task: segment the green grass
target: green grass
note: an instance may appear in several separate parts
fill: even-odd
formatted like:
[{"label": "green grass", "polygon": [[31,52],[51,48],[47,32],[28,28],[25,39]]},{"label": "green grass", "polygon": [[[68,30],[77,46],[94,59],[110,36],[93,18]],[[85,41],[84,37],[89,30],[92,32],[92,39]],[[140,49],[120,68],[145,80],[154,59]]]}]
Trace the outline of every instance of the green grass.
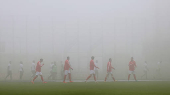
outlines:
[{"label": "green grass", "polygon": [[105,82],[97,83],[92,82],[86,83],[69,83],[65,84],[61,83],[50,82],[46,84],[43,84],[39,82],[35,82],[35,84],[34,85],[30,83],[26,82],[21,83],[9,82],[0,82],[0,95],[41,95],[170,95],[170,82],[109,82],[103,83]]}]

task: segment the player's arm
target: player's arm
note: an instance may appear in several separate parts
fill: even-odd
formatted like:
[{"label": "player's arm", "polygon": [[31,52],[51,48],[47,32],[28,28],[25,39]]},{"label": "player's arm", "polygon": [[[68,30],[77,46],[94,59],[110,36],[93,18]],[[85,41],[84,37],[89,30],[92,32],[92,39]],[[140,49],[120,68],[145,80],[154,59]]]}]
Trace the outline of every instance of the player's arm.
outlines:
[{"label": "player's arm", "polygon": [[136,61],[135,63],[135,68],[137,68]]},{"label": "player's arm", "polygon": [[99,69],[99,67],[97,67],[94,63],[93,61],[94,68],[95,67]]},{"label": "player's arm", "polygon": [[70,69],[71,67],[72,71],[73,69],[68,62],[67,63]]},{"label": "player's arm", "polygon": [[148,67],[146,67],[147,71],[149,71]]},{"label": "player's arm", "polygon": [[22,67],[22,71],[24,72],[23,65]]},{"label": "player's arm", "polygon": [[65,65],[64,63],[64,67],[63,72],[65,69]]},{"label": "player's arm", "polygon": [[109,72],[109,65],[107,63],[107,72]]},{"label": "player's arm", "polygon": [[41,65],[39,61],[38,65],[41,67],[45,64],[43,64]]},{"label": "player's arm", "polygon": [[43,63],[41,66],[40,62],[39,64],[41,67],[45,65]]},{"label": "player's arm", "polygon": [[115,70],[115,68],[113,67],[111,68]]},{"label": "player's arm", "polygon": [[9,67],[10,68],[8,65],[7,71],[9,71]]},{"label": "player's arm", "polygon": [[10,67],[8,65],[7,70],[8,73]]},{"label": "player's arm", "polygon": [[116,68],[112,67],[112,65],[111,64],[111,68],[114,69]]}]

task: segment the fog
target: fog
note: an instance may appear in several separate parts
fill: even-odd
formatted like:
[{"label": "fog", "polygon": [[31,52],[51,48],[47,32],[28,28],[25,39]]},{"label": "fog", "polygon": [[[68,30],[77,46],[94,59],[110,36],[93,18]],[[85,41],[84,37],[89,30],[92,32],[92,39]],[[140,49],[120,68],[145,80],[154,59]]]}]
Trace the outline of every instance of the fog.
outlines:
[{"label": "fog", "polygon": [[63,79],[62,72],[62,65],[65,61],[67,56],[69,56],[71,65],[74,70],[71,71],[73,80],[85,80],[90,73],[89,67],[91,56],[95,56],[95,60],[98,60],[99,74],[98,80],[104,80],[107,70],[107,63],[111,57],[113,61],[112,66],[116,68],[113,72],[114,77],[118,80],[127,80],[129,68],[128,65],[131,57],[133,57],[137,64],[136,73],[137,79],[141,80],[142,74],[143,76],[144,62],[147,61],[149,70],[148,73],[148,80],[152,80],[155,73],[155,69],[158,61],[162,61],[161,68],[162,80],[169,80],[170,78],[169,72],[170,72],[170,21],[170,0],[0,0],[0,80],[3,80],[7,74],[7,67],[10,60],[12,63],[13,80],[19,80],[19,62],[23,60],[24,72],[23,80],[30,80],[31,72],[31,66],[33,59],[37,63],[42,57],[44,60],[42,70],[43,76],[47,79],[49,72],[49,67],[52,62],[57,61],[57,79],[59,80]]}]

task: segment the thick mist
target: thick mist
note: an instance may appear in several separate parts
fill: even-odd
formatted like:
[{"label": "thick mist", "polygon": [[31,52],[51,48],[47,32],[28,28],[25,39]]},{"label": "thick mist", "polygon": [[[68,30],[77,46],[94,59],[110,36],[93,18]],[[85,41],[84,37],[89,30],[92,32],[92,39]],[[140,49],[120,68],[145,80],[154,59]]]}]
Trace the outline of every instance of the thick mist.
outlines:
[{"label": "thick mist", "polygon": [[[162,61],[161,66],[162,80],[170,80],[170,75],[167,75],[169,71],[170,55],[170,5],[170,0],[82,0],[12,0],[1,0],[0,3],[0,80],[4,80],[7,73],[7,67],[10,60],[12,63],[13,80],[19,80],[19,65],[20,61],[23,61],[24,74],[23,79],[26,80],[30,80],[31,72],[31,66],[33,59],[37,63],[42,57],[44,60],[44,67],[42,67],[42,72],[46,79],[49,74],[50,63],[56,61],[58,69],[57,76],[59,80],[63,79],[62,73],[63,69],[62,69],[67,56],[70,56],[70,62],[73,69],[72,74],[72,80],[85,80],[89,73],[89,64],[91,56],[95,56],[95,60],[98,60],[99,74],[99,80],[104,80],[107,71],[107,63],[111,57],[113,61],[112,66],[116,68],[113,71],[114,77],[118,80],[127,80],[128,74],[128,65],[131,57],[133,57],[137,64],[136,73],[137,79],[141,80],[141,76],[143,75],[144,66],[144,62],[147,61],[149,70],[148,75],[148,80],[153,80],[158,61]],[[159,80],[161,78],[155,78]]]}]

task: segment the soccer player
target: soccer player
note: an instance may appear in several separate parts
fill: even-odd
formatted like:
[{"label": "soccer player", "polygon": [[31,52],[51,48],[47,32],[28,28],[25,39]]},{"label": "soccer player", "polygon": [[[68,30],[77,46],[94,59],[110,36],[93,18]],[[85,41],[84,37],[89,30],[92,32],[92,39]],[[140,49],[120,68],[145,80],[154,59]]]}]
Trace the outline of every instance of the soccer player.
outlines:
[{"label": "soccer player", "polygon": [[34,78],[36,73],[35,66],[35,61],[33,60],[31,68],[32,75],[31,78]]},{"label": "soccer player", "polygon": [[133,74],[135,80],[137,81],[136,78],[135,72],[135,68],[136,66],[137,68],[136,63],[133,59],[133,57],[131,57],[131,61],[129,63],[129,69],[128,82],[130,78],[131,73],[132,74]]},{"label": "soccer player", "polygon": [[87,82],[87,81],[93,74],[95,82],[96,84],[96,80],[94,68],[95,67],[99,69],[100,68],[95,65],[93,59],[94,61],[94,56],[91,57],[90,66],[90,74],[87,78],[85,82]]},{"label": "soccer player", "polygon": [[66,82],[65,82],[67,74],[68,76],[69,74],[69,78],[70,82],[74,82],[72,81],[71,80],[71,76],[70,67],[73,71],[73,69],[70,65],[69,63],[70,57],[67,57],[67,61],[66,59],[64,67],[65,73],[64,79],[63,83],[68,83]]},{"label": "soccer player", "polygon": [[54,64],[55,63],[51,62],[50,67],[50,74],[48,78],[48,80],[53,76],[52,71],[52,69]]},{"label": "soccer player", "polygon": [[41,79],[43,83],[48,83],[44,81],[43,78],[41,70],[41,68],[44,64],[41,65],[41,64],[43,61],[43,59],[39,59],[41,60],[37,63],[36,70],[36,75],[32,81],[31,80],[32,84],[34,84],[34,80],[38,77],[39,74],[41,77]]},{"label": "soccer player", "polygon": [[52,78],[54,81],[57,75],[57,66],[55,61],[54,64],[52,68]]},{"label": "soccer player", "polygon": [[[98,70],[95,66],[94,68],[95,74],[98,80],[99,75],[98,72]],[[98,66],[98,60],[96,60],[95,65]]]},{"label": "soccer player", "polygon": [[112,74],[111,75],[112,77],[115,82],[115,78],[113,76],[112,69],[116,69],[114,67],[113,68],[111,64],[112,60],[113,59],[109,58],[109,62],[107,64],[107,73],[105,79],[104,83],[105,82],[106,82],[108,75]]},{"label": "soccer player", "polygon": [[147,62],[145,60],[144,67],[144,76],[143,74],[141,78],[143,78],[145,75],[147,80],[147,71],[149,71]]},{"label": "soccer player", "polygon": [[154,79],[156,79],[156,77],[161,78],[161,65],[162,61],[158,61],[160,62],[157,62],[156,66],[156,70],[155,74]]},{"label": "soccer player", "polygon": [[7,71],[7,75],[5,79],[6,80],[8,76],[10,76],[10,80],[12,80],[12,73],[11,66],[11,62],[10,60],[8,66]]},{"label": "soccer player", "polygon": [[23,67],[23,63],[24,62],[20,61],[20,70],[19,68],[20,74],[20,80],[22,80],[22,78],[24,71]]},{"label": "soccer player", "polygon": [[61,75],[63,81],[64,79],[64,66],[61,60]]}]

